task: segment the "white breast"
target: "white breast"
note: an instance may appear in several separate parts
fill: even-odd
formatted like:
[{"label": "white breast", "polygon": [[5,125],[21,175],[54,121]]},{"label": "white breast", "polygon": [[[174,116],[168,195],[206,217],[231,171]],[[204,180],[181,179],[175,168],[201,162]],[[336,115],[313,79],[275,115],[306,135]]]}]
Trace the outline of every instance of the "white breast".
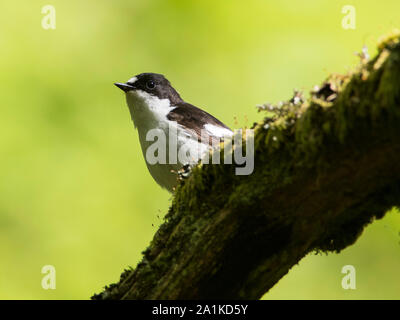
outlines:
[{"label": "white breast", "polygon": [[146,140],[146,136],[150,129],[160,129],[164,131],[167,143],[166,146],[167,164],[149,164],[147,160],[146,164],[150,173],[159,185],[172,192],[173,187],[177,185],[177,171],[187,164],[179,161],[179,157],[177,157],[177,163],[170,163],[168,158],[169,152],[169,144],[170,138],[177,142],[177,153],[184,144],[188,149],[199,150],[191,153],[198,156],[192,159],[192,164],[197,162],[209,149],[209,146],[200,143],[196,140],[188,136],[180,125],[167,119],[168,113],[176,107],[170,105],[169,99],[160,99],[145,92],[140,90],[128,92],[126,96],[128,105],[134,125],[138,130],[141,147],[143,155],[146,160],[146,151],[149,146],[155,142]]}]

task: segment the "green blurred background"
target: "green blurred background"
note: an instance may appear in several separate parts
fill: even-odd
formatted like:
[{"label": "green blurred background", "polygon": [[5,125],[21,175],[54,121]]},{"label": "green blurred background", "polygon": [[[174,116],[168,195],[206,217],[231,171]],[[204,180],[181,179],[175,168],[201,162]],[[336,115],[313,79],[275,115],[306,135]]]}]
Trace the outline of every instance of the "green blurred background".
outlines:
[{"label": "green blurred background", "polygon": [[[308,91],[332,72],[344,73],[359,62],[355,54],[366,44],[373,56],[378,37],[400,25],[400,4],[399,0],[321,1],[214,0],[184,1],[28,1],[0,2],[0,98],[0,299],[86,299],[107,284],[117,281],[123,268],[136,265],[169,207],[171,196],[154,182],[147,171],[123,94],[112,83],[125,80],[140,72],[164,73],[186,100],[207,110],[233,128],[249,125],[262,118],[256,111],[257,104],[288,99],[294,88]],[[400,299],[400,213],[393,209],[385,218],[368,227],[359,241],[339,254],[308,255],[263,298],[268,299],[353,299]],[[57,274],[56,290],[44,290],[41,286],[41,267],[54,264]],[[350,263],[357,270],[357,290],[343,290],[341,268]],[[44,30],[41,25],[43,5],[52,4],[56,10],[56,30]],[[356,30],[342,29],[343,5],[354,5],[356,9]]]}]

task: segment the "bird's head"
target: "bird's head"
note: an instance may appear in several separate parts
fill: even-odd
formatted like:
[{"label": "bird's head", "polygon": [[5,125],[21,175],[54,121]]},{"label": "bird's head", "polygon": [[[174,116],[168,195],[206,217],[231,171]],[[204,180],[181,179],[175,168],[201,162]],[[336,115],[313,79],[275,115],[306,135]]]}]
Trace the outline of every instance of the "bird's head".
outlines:
[{"label": "bird's head", "polygon": [[176,90],[172,87],[170,83],[163,75],[154,73],[142,73],[135,76],[130,79],[125,83],[115,83],[116,86],[125,92],[127,96],[131,96],[132,98],[142,100],[158,98],[159,99],[168,99],[171,105],[175,104],[182,101],[181,97]]}]

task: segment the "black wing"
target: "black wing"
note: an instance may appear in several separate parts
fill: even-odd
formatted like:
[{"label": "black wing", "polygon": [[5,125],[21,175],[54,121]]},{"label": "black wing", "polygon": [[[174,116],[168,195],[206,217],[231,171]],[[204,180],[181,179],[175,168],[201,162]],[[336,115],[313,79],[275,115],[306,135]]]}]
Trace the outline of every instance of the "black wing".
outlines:
[{"label": "black wing", "polygon": [[209,124],[222,129],[232,130],[220,121],[208,113],[188,103],[182,102],[183,103],[178,103],[174,109],[168,113],[167,118],[172,121],[176,121],[179,125],[186,128],[190,128],[196,135],[194,138],[201,142],[201,133],[203,129],[206,136],[209,140],[209,144],[211,144],[213,140],[217,140],[222,141],[222,137],[214,134],[208,130],[205,130],[205,125]]}]

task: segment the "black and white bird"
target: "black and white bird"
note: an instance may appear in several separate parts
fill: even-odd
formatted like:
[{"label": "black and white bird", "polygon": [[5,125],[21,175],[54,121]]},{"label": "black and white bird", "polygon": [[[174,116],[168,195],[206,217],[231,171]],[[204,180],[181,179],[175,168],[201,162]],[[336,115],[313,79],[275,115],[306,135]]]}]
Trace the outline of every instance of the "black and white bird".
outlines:
[{"label": "black and white bird", "polygon": [[148,132],[155,129],[161,130],[166,135],[166,147],[165,154],[169,154],[172,147],[170,141],[175,141],[178,149],[184,145],[195,158],[191,160],[191,164],[196,163],[203,158],[205,154],[209,152],[212,146],[233,134],[232,130],[210,114],[184,101],[163,75],[152,73],[142,73],[131,78],[125,83],[115,83],[116,86],[124,91],[126,95],[126,99],[134,125],[138,129],[139,139],[149,172],[157,183],[172,193],[178,182],[177,172],[189,164],[179,159],[165,163],[152,163],[146,159],[146,151],[153,142],[147,139]]}]

